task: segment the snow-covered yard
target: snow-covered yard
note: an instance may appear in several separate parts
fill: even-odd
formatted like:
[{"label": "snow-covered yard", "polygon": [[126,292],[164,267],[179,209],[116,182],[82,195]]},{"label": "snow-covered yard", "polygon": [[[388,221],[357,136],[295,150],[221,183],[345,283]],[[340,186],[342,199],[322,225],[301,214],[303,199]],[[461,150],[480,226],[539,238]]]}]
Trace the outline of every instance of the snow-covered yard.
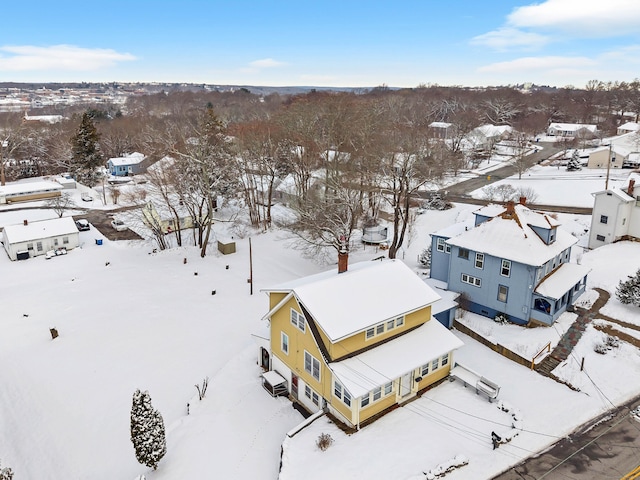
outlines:
[{"label": "snow-covered yard", "polygon": [[[152,242],[110,242],[94,229],[80,233],[82,247],[52,261],[39,257],[17,263],[0,254],[2,312],[0,343],[0,461],[14,470],[17,478],[41,479],[78,478],[131,479],[144,474],[148,480],[195,478],[238,478],[275,479],[278,475],[281,443],[285,442],[281,479],[347,478],[390,479],[424,478],[423,473],[462,455],[469,463],[447,474],[447,479],[485,479],[558,440],[584,421],[639,393],[640,354],[624,342],[604,356],[592,350],[603,334],[590,327],[577,346],[575,355],[555,372],[581,389],[579,393],[501,357],[463,334],[456,333],[465,343],[454,358],[500,384],[500,402],[491,403],[458,382],[446,382],[349,437],[322,417],[289,439],[287,433],[303,420],[285,398],[272,398],[260,386],[257,350],[250,334],[264,332],[263,316],[269,305],[261,288],[334,267],[303,258],[281,230],[252,234],[254,295],[249,295],[249,237],[236,237],[237,253],[224,256],[212,248],[204,260],[193,246],[153,253]],[[133,392],[138,388],[149,391],[167,426],[167,454],[154,472],[137,463],[129,437],[129,417]],[[588,286],[614,291],[618,281],[635,272],[639,266],[628,260],[640,255],[639,243],[619,243],[588,252],[574,251],[591,270]],[[469,314],[464,321],[473,322],[491,338],[527,355],[560,335],[572,318],[568,313],[553,329],[508,327]],[[426,247],[429,233],[469,217],[476,206],[456,205],[454,209],[421,214],[400,257],[420,274],[416,256]],[[537,181],[540,203],[560,203],[604,188],[603,182],[569,189],[550,173]],[[55,215],[42,209],[0,212],[0,226]],[[637,325],[637,309],[619,304],[613,297],[602,313]],[[589,227],[588,216],[559,215],[563,224],[577,236]],[[366,260],[381,254],[373,248],[353,250],[350,261]],[[335,441],[324,453],[315,447],[319,434],[328,432]],[[513,439],[494,451],[492,447],[491,431]],[[200,402],[194,385],[209,377],[207,396]],[[231,235],[224,223],[215,225],[218,235]],[[595,297],[590,290],[579,301],[592,302]],[[60,336],[52,341],[49,328],[56,327]],[[577,359],[584,357],[586,368],[582,373]]]}]

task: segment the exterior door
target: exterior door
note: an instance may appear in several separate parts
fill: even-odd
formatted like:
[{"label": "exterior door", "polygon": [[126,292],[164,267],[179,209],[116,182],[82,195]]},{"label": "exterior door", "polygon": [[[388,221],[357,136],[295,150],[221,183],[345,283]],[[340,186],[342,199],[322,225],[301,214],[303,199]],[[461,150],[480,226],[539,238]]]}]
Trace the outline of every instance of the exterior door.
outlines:
[{"label": "exterior door", "polygon": [[409,372],[401,377],[400,380],[400,386],[399,391],[400,397],[404,397],[410,394],[411,392],[411,379],[412,375],[411,372]]},{"label": "exterior door", "polygon": [[270,358],[269,353],[266,348],[261,347],[261,367],[266,370],[268,371],[269,370],[270,362]]},{"label": "exterior door", "polygon": [[291,385],[291,394],[293,398],[298,399],[298,378],[299,377],[294,374],[292,374]]}]

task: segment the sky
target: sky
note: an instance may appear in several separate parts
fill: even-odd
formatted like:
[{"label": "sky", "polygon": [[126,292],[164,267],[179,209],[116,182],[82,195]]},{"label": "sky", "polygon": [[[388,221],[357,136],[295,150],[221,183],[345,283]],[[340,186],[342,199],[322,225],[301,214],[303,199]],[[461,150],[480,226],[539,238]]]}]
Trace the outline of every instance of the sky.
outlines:
[{"label": "sky", "polygon": [[[498,401],[491,403],[459,382],[446,382],[349,437],[323,417],[288,439],[303,419],[285,397],[273,398],[261,388],[257,346],[251,334],[265,335],[268,300],[262,289],[337,267],[312,261],[290,246],[283,230],[254,231],[242,223],[215,222],[216,236],[234,236],[238,252],[223,257],[214,247],[201,259],[197,247],[187,246],[153,253],[153,241],[110,241],[94,228],[80,234],[81,247],[48,260],[41,256],[13,263],[0,249],[0,299],[3,308],[0,317],[0,461],[15,472],[15,479],[85,479],[164,480],[211,478],[274,480],[345,478],[376,480],[425,480],[423,473],[463,455],[469,463],[446,476],[446,480],[486,479],[555,442],[583,422],[638,394],[640,363],[639,350],[625,342],[602,356],[593,349],[605,336],[590,326],[571,356],[553,372],[580,390],[573,390],[497,354],[480,343],[454,330],[465,344],[454,353],[454,360],[501,385]],[[168,451],[155,472],[137,463],[130,440],[129,417],[134,390],[148,390],[154,406],[164,417]],[[554,346],[576,315],[568,313],[552,327],[528,329],[465,313],[462,322],[484,336],[530,359],[550,340]],[[595,301],[594,286],[614,293],[618,281],[637,270],[639,242],[620,242],[583,253],[582,264],[591,268],[586,292],[577,302],[586,307]],[[401,259],[421,277],[425,270],[417,266],[417,255],[426,245],[432,232],[471,218],[478,206],[457,204],[453,209],[420,214]],[[540,203],[568,204],[577,190],[593,191],[588,181],[564,190],[566,171],[540,166],[530,176],[539,178]],[[0,226],[56,217],[48,209],[19,210],[19,204],[0,207]],[[601,313],[637,325],[640,321],[636,307],[620,304],[613,295]],[[561,227],[585,240],[591,216],[559,214]],[[380,255],[378,249],[353,245],[349,262],[368,261]],[[135,209],[117,214],[133,229],[148,236]],[[330,433],[335,443],[324,453],[314,446],[320,433]],[[248,234],[252,242],[254,295],[248,289],[249,259]],[[490,431],[512,440],[493,451]],[[210,378],[205,398],[199,402],[195,386]],[[78,205],[87,186],[68,191]],[[112,209],[114,204],[102,205],[96,188],[92,208]],[[235,213],[226,203],[217,214],[226,216]],[[60,335],[52,341],[49,328],[56,327]],[[287,213],[280,207],[274,208],[276,218]],[[123,191],[149,185],[122,185]],[[592,175],[583,168],[575,177]],[[624,329],[638,339],[639,331]],[[284,448],[279,476],[281,444]],[[556,186],[553,198],[546,196]]]},{"label": "sky", "polygon": [[33,82],[144,82],[201,83],[223,85],[349,87],[415,87],[422,84],[473,86],[511,85],[530,82],[542,85],[584,87],[589,80],[630,81],[636,78],[640,61],[640,3],[636,0],[543,0],[536,3],[525,0],[465,0],[443,1],[407,0],[395,3],[376,0],[271,1],[239,0],[233,2],[214,0],[81,2],[64,0],[54,3],[32,0],[27,9],[22,2],[3,2],[0,33],[0,81]]}]

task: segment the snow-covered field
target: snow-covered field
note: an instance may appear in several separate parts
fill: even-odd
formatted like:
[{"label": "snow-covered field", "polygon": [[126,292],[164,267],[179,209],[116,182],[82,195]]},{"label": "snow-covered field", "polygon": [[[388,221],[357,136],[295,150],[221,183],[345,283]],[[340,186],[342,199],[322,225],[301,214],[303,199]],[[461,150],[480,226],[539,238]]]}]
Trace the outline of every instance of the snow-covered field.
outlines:
[{"label": "snow-covered field", "polygon": [[[424,478],[423,473],[462,455],[469,463],[447,475],[447,479],[486,479],[561,438],[581,423],[640,392],[640,354],[626,343],[604,355],[594,353],[593,346],[603,335],[590,327],[576,349],[576,358],[586,357],[584,373],[574,358],[560,366],[559,373],[581,389],[579,393],[503,358],[459,332],[464,344],[455,358],[501,385],[500,403],[490,403],[458,382],[446,383],[349,437],[322,418],[289,439],[286,434],[303,420],[285,398],[272,398],[261,388],[252,333],[264,333],[266,327],[261,319],[269,306],[261,288],[333,267],[303,258],[283,232],[252,233],[254,294],[249,294],[249,239],[236,236],[237,253],[225,256],[212,249],[203,260],[194,246],[154,253],[150,241],[110,242],[93,229],[79,234],[83,246],[62,257],[14,262],[0,254],[0,302],[0,461],[14,470],[16,479],[133,479],[142,474],[149,480],[199,478],[277,479],[283,442],[282,479],[348,478],[391,479]],[[133,392],[137,389],[148,390],[167,427],[167,454],[154,472],[137,463],[129,437],[129,417]],[[637,271],[640,243],[622,243],[583,253],[578,246],[572,256],[592,268],[588,286],[614,291],[618,281]],[[419,273],[416,258],[427,243],[429,233],[470,216],[477,206],[457,205],[452,210],[421,214],[400,258]],[[561,334],[564,320],[553,329],[520,329],[469,315],[492,339],[527,353]],[[556,167],[547,167],[546,180],[537,179],[539,203],[560,203],[603,189],[605,183],[575,182],[568,188],[552,174]],[[55,216],[42,210],[0,211],[0,226]],[[613,297],[602,313],[637,324],[637,309],[619,304]],[[561,215],[560,220],[575,234],[584,236],[589,217]],[[373,248],[352,250],[349,261],[367,260],[381,254]],[[330,433],[335,443],[321,453],[314,444],[321,433]],[[493,451],[490,439],[491,430],[514,439]],[[209,377],[207,396],[200,402],[194,385]],[[227,224],[216,224],[217,233],[228,237]],[[55,327],[60,336],[52,341],[49,329]],[[582,299],[593,302],[593,291]]]}]

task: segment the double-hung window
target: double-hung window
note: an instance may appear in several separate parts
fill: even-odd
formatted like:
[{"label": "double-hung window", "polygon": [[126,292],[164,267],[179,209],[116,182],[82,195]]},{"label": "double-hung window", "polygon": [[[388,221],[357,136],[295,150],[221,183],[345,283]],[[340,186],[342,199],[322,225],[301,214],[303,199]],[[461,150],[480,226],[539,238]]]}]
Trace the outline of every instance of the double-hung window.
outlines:
[{"label": "double-hung window", "polygon": [[288,355],[289,351],[289,338],[287,334],[283,332],[281,332],[281,349],[284,353]]},{"label": "double-hung window", "polygon": [[605,224],[609,223],[608,222],[608,216],[606,215],[601,215],[600,218],[600,223]]},{"label": "double-hung window", "polygon": [[305,321],[304,316],[293,309],[291,309],[291,323],[304,333],[305,331]]},{"label": "double-hung window", "polygon": [[511,265],[511,261],[503,259],[501,263],[501,275],[506,277],[510,277]]},{"label": "double-hung window", "polygon": [[339,382],[335,381],[334,384],[334,395],[341,400],[348,406],[351,406],[351,397],[349,393]]},{"label": "double-hung window", "polygon": [[308,373],[314,378],[320,382],[320,362],[308,352],[306,350],[304,353],[304,370]]},{"label": "double-hung window", "polygon": [[461,258],[469,260],[469,250],[464,248],[459,248],[458,251],[458,257]]},{"label": "double-hung window", "polygon": [[484,261],[484,254],[482,253],[477,252],[475,256],[475,267],[479,269],[483,269]]}]

